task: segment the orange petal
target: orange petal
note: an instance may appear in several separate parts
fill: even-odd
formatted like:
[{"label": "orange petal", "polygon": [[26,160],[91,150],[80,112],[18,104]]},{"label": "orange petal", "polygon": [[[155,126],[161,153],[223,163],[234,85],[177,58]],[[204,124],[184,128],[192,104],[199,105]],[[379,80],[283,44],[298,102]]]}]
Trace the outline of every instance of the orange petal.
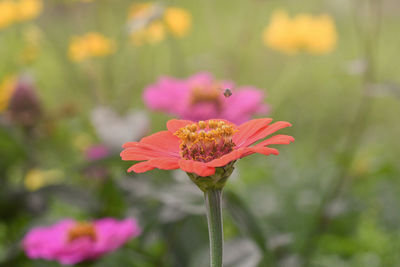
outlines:
[{"label": "orange petal", "polygon": [[270,154],[279,155],[279,151],[277,149],[266,147],[260,147],[256,146],[254,147],[249,147],[250,150],[255,153],[258,153],[269,156]]},{"label": "orange petal", "polygon": [[156,168],[166,170],[177,169],[179,168],[178,159],[166,158],[155,158],[157,159],[152,159],[147,161],[141,162],[134,165],[129,168],[128,171],[129,172],[133,171],[137,173],[142,173]]},{"label": "orange petal", "polygon": [[207,166],[206,163],[190,160],[181,159],[179,162],[179,165],[182,170],[186,172],[193,173],[194,173],[200,176],[205,177],[212,175],[215,173],[215,168],[213,167]]},{"label": "orange petal", "polygon": [[134,160],[138,161],[151,159],[154,158],[180,158],[179,153],[176,152],[176,153],[168,151],[157,149],[158,148],[147,144],[141,143],[135,142],[137,143],[131,142],[129,147],[124,150],[120,153],[122,160]]},{"label": "orange petal", "polygon": [[276,135],[257,144],[255,145],[258,146],[266,146],[274,144],[289,144],[295,140],[292,136],[286,135]]},{"label": "orange petal", "polygon": [[276,122],[263,128],[256,132],[245,141],[246,142],[241,143],[240,147],[244,147],[249,146],[254,143],[260,140],[277,131],[283,128],[291,126],[292,125],[288,122],[284,121],[280,121]]},{"label": "orange petal", "polygon": [[270,118],[264,118],[260,119],[254,119],[249,121],[242,124],[238,127],[238,132],[236,132],[232,139],[233,139],[233,141],[236,145],[236,147],[242,147],[246,146],[244,145],[248,139],[259,131],[263,129],[268,126],[268,124],[273,120]]},{"label": "orange petal", "polygon": [[184,120],[172,119],[167,122],[167,129],[172,133],[174,133],[181,128],[186,126],[186,125],[194,123],[193,121],[188,120]]},{"label": "orange petal", "polygon": [[148,144],[157,148],[165,151],[169,151],[174,153],[179,154],[179,138],[173,135],[171,132],[167,131],[161,131],[141,139],[140,143]]},{"label": "orange petal", "polygon": [[139,142],[126,142],[128,143],[124,143],[122,146],[122,148],[127,148],[136,146]]},{"label": "orange petal", "polygon": [[149,165],[147,161],[144,161],[131,166],[127,171],[127,172],[131,172],[133,171],[137,173],[143,173],[147,171],[149,171],[155,169],[155,167],[151,165]]},{"label": "orange petal", "polygon": [[255,153],[247,147],[243,147],[243,148],[236,149],[229,153],[224,155],[221,157],[217,159],[215,159],[207,163],[206,162],[207,166],[217,167],[221,167],[224,166],[233,161],[252,154]]},{"label": "orange petal", "polygon": [[237,149],[236,149],[229,153],[217,159],[215,159],[205,164],[208,166],[216,167],[220,167],[224,166],[233,161],[253,154],[256,153],[260,153],[266,155],[274,154],[277,155],[279,154],[279,151],[273,148],[265,147],[245,147]]}]

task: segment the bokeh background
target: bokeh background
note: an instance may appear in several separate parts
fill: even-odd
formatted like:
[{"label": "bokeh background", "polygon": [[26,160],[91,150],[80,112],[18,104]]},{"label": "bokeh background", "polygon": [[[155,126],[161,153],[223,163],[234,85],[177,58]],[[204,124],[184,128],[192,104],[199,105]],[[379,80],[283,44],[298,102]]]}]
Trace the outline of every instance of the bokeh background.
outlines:
[{"label": "bokeh background", "polygon": [[[282,131],[295,137],[295,143],[280,148],[280,156],[253,156],[240,160],[224,191],[225,266],[340,267],[357,267],[400,266],[400,144],[399,139],[400,55],[400,3],[396,0],[322,0],[292,1],[287,0],[159,1],[155,12],[136,17],[132,13],[133,0],[45,0],[36,5],[29,3],[14,15],[7,5],[8,0],[0,1],[0,266],[60,266],[56,261],[30,260],[21,248],[21,240],[32,227],[51,224],[65,218],[88,220],[106,217],[137,218],[143,233],[118,250],[99,259],[79,266],[208,266],[208,233],[202,194],[181,171],[152,171],[145,174],[125,173],[131,163],[120,161],[121,143],[138,140],[144,135],[163,129],[171,115],[148,109],[142,98],[143,90],[163,75],[184,78],[201,71],[208,71],[218,79],[232,80],[238,85],[252,85],[264,90],[270,111],[266,116],[291,122],[294,126]],[[274,21],[284,41],[275,46],[266,41],[267,28],[279,12],[293,19],[296,15],[328,17],[334,28],[329,34],[322,28],[305,27],[295,33]],[[175,33],[164,28],[146,29],[169,7],[183,8],[189,15],[174,22],[178,25]],[[331,48],[317,52],[301,43],[292,51],[278,48],[295,42],[289,37],[296,34],[317,42],[330,39]]]}]

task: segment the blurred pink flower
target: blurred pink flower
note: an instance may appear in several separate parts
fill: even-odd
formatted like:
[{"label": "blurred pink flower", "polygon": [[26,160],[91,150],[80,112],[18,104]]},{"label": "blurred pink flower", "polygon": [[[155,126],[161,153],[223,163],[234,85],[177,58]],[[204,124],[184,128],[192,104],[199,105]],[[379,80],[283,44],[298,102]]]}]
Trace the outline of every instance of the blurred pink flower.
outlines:
[{"label": "blurred pink flower", "polygon": [[106,157],[110,154],[109,148],[103,145],[92,145],[94,146],[90,146],[86,151],[86,159],[90,161],[93,161],[102,159]]},{"label": "blurred pink flower", "polygon": [[101,179],[99,180],[104,179],[108,177],[110,173],[109,172],[108,168],[104,164],[93,162],[94,161],[100,160],[104,159],[110,155],[111,155],[111,150],[107,146],[100,144],[96,145],[93,145],[87,148],[85,152],[86,160],[92,163],[84,169],[84,175],[90,178]]},{"label": "blurred pink flower", "polygon": [[91,222],[78,222],[71,219],[65,219],[51,226],[45,227],[38,227],[31,230],[25,237],[22,244],[24,250],[29,258],[34,259],[56,260],[62,264],[73,264],[81,262],[85,260],[92,260],[98,258],[108,252],[115,250],[132,238],[140,234],[141,230],[137,223],[134,219],[127,219],[120,221],[110,218],[105,218]]},{"label": "blurred pink flower", "polygon": [[[251,119],[252,115],[268,113],[269,109],[268,105],[263,104],[264,93],[260,89],[250,86],[236,87],[232,81],[217,81],[210,73],[202,72],[183,80],[170,77],[161,77],[156,83],[149,86],[145,89],[144,96],[144,101],[150,109],[166,112],[172,115],[185,119],[196,121],[214,118],[226,119],[234,123],[239,124]],[[229,97],[225,97],[223,93],[226,89],[230,89],[233,94]]]}]

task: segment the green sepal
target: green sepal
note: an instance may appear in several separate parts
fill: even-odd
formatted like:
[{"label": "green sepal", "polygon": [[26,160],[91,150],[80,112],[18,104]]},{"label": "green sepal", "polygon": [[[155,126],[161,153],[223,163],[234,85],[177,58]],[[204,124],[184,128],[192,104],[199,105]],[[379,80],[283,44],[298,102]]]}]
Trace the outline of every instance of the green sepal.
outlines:
[{"label": "green sepal", "polygon": [[207,191],[216,189],[220,189],[222,190],[226,183],[226,182],[232,173],[234,169],[234,165],[235,161],[233,161],[228,164],[222,167],[217,167],[214,174],[210,176],[204,177],[198,175],[194,173],[186,173],[189,177],[203,192],[207,192]]}]

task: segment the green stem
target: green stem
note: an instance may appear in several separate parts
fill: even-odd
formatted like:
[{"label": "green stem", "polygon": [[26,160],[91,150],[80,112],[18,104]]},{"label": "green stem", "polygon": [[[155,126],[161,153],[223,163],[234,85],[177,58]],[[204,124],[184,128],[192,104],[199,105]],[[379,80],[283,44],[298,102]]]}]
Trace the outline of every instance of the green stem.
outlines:
[{"label": "green stem", "polygon": [[210,189],[204,192],[207,213],[207,217],[209,233],[210,245],[210,267],[222,267],[223,255],[223,235],[222,212],[222,189]]}]

